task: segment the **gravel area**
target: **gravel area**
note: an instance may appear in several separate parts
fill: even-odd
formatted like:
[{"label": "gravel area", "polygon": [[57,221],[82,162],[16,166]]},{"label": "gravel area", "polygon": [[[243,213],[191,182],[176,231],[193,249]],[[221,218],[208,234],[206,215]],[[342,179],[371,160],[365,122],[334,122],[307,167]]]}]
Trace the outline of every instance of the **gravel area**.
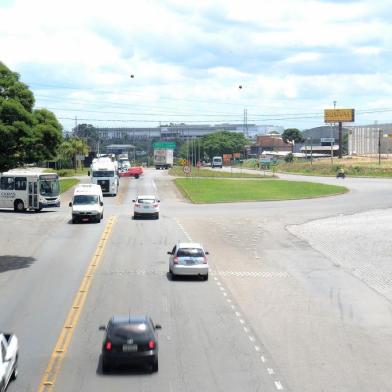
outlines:
[{"label": "gravel area", "polygon": [[350,215],[341,215],[324,219],[312,221],[305,224],[288,226],[288,230],[293,234],[306,241],[314,248],[331,260],[333,264],[353,274],[375,290],[392,300],[392,209],[376,210]]}]

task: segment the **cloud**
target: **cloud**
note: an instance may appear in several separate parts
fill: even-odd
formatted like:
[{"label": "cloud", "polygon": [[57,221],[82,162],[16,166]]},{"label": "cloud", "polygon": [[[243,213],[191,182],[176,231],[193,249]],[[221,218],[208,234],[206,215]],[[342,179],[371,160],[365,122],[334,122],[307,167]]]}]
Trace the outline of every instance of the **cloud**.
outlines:
[{"label": "cloud", "polygon": [[[268,110],[279,112],[320,110],[326,103],[335,99],[353,107],[370,107],[374,101],[387,104],[391,91],[390,73],[392,34],[392,17],[388,2],[379,0],[346,1],[296,0],[281,0],[277,2],[242,0],[193,0],[185,1],[175,0],[132,2],[113,0],[109,2],[88,0],[84,1],[14,0],[0,3],[0,46],[1,60],[20,74],[37,95],[37,103],[77,110],[111,107],[115,116],[115,108],[123,110],[125,102],[139,112],[153,111],[194,113],[195,117],[203,119],[202,113],[238,113],[240,119],[243,108],[248,107],[258,113]],[[244,86],[241,92],[237,89],[239,84]]]}]

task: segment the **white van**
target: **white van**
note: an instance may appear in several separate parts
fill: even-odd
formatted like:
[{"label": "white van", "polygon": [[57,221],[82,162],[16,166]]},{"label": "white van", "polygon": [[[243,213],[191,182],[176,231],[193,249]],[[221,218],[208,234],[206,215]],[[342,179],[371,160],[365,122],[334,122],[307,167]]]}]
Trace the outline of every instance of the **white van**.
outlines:
[{"label": "white van", "polygon": [[74,189],[74,194],[72,200],[69,204],[70,207],[72,207],[72,223],[76,223],[82,221],[94,221],[99,223],[103,217],[104,207],[102,190],[100,186],[96,184],[80,184]]},{"label": "white van", "polygon": [[213,157],[211,166],[212,168],[217,167],[222,168],[223,163],[222,158],[221,156],[216,156],[214,157]]}]

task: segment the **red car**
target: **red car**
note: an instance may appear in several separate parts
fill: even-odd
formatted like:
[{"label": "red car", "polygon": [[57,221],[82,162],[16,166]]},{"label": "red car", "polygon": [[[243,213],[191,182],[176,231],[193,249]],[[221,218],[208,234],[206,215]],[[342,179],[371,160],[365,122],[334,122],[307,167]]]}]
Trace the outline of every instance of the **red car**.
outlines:
[{"label": "red car", "polygon": [[119,174],[120,177],[133,177],[137,179],[138,178],[143,174],[143,168],[139,166],[134,166],[136,167],[132,167],[126,170],[120,171]]}]

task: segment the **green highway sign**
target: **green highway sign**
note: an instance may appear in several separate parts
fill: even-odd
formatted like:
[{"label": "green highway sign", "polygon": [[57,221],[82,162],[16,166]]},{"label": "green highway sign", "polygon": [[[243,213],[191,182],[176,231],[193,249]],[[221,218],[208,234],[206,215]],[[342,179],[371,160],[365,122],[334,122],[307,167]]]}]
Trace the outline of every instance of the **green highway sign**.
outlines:
[{"label": "green highway sign", "polygon": [[176,147],[176,142],[171,142],[159,141],[161,142],[157,142],[153,143],[153,148],[156,149],[175,149]]}]

